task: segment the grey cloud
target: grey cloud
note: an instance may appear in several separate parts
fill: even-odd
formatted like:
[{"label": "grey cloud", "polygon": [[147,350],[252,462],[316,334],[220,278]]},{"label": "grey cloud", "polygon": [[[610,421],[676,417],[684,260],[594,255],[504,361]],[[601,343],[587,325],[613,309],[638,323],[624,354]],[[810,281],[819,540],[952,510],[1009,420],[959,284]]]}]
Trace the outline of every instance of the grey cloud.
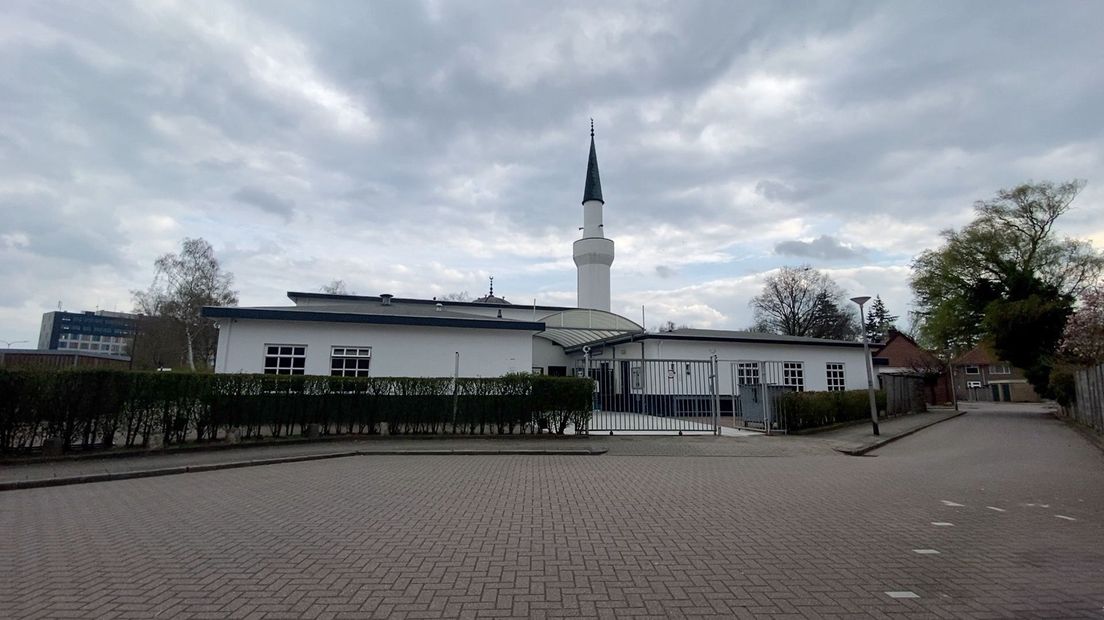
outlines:
[{"label": "grey cloud", "polygon": [[655,274],[661,278],[670,278],[674,276],[678,273],[675,269],[669,266],[663,265],[657,265],[655,268]]},{"label": "grey cloud", "polygon": [[272,193],[256,187],[242,187],[230,196],[234,199],[257,207],[267,212],[282,217],[286,220],[290,220],[294,212],[295,203],[280,197]]},{"label": "grey cloud", "polygon": [[[787,257],[859,259],[864,249],[845,247],[829,233],[877,214],[889,215],[919,239],[959,220],[973,201],[1020,181],[1054,174],[1011,165],[1077,144],[1084,157],[1060,168],[1095,183],[1104,141],[1092,128],[1104,103],[1104,75],[1089,61],[1100,53],[1095,28],[1104,18],[1100,4],[1014,5],[999,12],[972,5],[694,2],[648,5],[629,3],[343,3],[323,12],[306,3],[278,0],[262,4],[225,2],[168,20],[152,5],[110,12],[91,4],[12,4],[0,47],[0,173],[0,195],[32,178],[48,185],[58,198],[52,205],[0,202],[2,228],[27,234],[27,247],[7,254],[0,290],[12,290],[10,273],[23,272],[41,289],[81,290],[87,273],[56,268],[58,261],[114,266],[98,287],[128,300],[127,290],[147,285],[149,264],[184,236],[205,236],[227,254],[228,268],[240,274],[243,302],[274,303],[269,293],[343,278],[373,291],[384,276],[354,277],[364,265],[406,265],[404,294],[424,294],[438,265],[468,272],[514,273],[530,290],[504,292],[513,299],[574,290],[569,243],[580,223],[589,116],[595,116],[609,236],[657,242],[618,245],[614,291],[625,294],[711,278],[732,267],[677,263],[680,252],[654,233],[663,228],[711,245],[693,251],[755,256],[739,266],[749,274],[774,268]],[[365,141],[327,126],[326,108],[309,99],[320,92],[331,105],[354,105],[370,117],[377,132]],[[270,57],[298,62],[275,83],[261,79],[249,59]],[[518,238],[546,250],[541,258],[502,258]],[[443,190],[466,182],[483,191],[474,205]],[[193,119],[177,136],[157,130],[154,118]],[[880,264],[908,265],[911,246],[891,255],[867,251]],[[224,9],[236,14],[206,29],[187,24]],[[0,313],[0,322],[33,331],[37,319]],[[719,222],[752,232],[736,238],[714,234]],[[62,140],[59,126],[83,130],[85,142]],[[618,25],[610,28],[578,28],[579,16]],[[40,219],[16,222],[13,209],[36,209]],[[242,55],[219,37],[235,38],[253,53]],[[720,89],[720,105],[702,104],[710,89]],[[740,100],[754,79],[769,86]],[[120,226],[148,217],[149,231]],[[561,262],[562,268],[526,272],[527,267]],[[19,288],[13,309],[34,298]],[[787,242],[796,229],[816,240]],[[309,226],[285,226],[294,214]],[[285,219],[255,217],[257,208]],[[251,207],[219,208],[236,200]],[[495,178],[496,165],[512,172]]]},{"label": "grey cloud", "polygon": [[830,260],[836,260],[862,257],[867,251],[860,246],[845,244],[838,239],[830,235],[822,235],[810,241],[804,241],[794,240],[777,243],[774,249],[776,254]]}]

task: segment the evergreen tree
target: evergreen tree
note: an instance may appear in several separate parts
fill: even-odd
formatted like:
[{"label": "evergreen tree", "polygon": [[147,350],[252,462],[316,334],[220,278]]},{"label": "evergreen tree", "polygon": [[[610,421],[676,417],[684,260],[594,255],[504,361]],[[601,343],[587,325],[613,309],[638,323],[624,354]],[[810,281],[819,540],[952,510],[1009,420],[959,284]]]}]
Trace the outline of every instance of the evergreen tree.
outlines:
[{"label": "evergreen tree", "polygon": [[876,298],[869,308],[866,319],[865,328],[868,339],[872,342],[884,342],[888,337],[889,330],[895,327],[895,323],[899,318],[899,316],[890,314],[886,306],[879,296],[874,297]]}]

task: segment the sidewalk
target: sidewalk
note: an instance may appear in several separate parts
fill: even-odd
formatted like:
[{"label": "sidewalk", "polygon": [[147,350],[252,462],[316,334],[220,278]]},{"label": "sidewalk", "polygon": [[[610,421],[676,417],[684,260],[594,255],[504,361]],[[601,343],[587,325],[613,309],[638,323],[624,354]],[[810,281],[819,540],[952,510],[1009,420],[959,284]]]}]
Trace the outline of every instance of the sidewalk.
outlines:
[{"label": "sidewalk", "polygon": [[334,439],[316,442],[165,453],[105,458],[81,458],[0,466],[0,491],[176,474],[354,456],[483,455],[551,455],[574,456],[607,455],[613,457],[722,457],[751,458],[851,454],[861,454],[930,425],[961,414],[952,410],[933,411],[881,421],[881,437],[874,439],[869,424],[859,424],[808,435],[690,436],[642,436],[540,437],[370,438]]},{"label": "sidewalk", "polygon": [[880,436],[873,436],[871,422],[858,423],[828,431],[806,435],[801,437],[819,440],[838,452],[854,456],[859,456],[928,427],[964,414],[966,410],[958,411],[948,408],[931,408],[928,412],[895,417],[879,421]]}]

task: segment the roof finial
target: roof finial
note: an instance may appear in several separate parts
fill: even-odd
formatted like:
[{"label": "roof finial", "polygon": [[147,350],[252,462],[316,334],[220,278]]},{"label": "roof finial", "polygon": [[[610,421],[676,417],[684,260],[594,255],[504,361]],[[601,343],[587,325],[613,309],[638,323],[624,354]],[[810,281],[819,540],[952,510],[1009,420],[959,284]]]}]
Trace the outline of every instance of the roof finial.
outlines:
[{"label": "roof finial", "polygon": [[590,117],[590,135],[592,139],[595,135],[594,130],[594,119]]},{"label": "roof finial", "polygon": [[490,282],[489,297],[493,297],[494,293],[493,292],[493,283],[494,277],[490,275]]}]

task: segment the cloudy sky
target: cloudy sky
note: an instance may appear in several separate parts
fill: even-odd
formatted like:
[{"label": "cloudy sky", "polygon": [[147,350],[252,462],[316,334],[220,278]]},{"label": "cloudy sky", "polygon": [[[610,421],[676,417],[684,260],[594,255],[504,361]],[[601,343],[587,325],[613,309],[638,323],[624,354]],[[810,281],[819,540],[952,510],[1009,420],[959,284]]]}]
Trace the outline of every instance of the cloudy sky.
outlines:
[{"label": "cloudy sky", "polygon": [[482,294],[492,273],[497,293],[516,303],[574,304],[576,281],[570,246],[579,233],[590,116],[596,120],[608,236],[616,240],[612,309],[636,318],[645,304],[650,324],[669,319],[699,327],[742,328],[751,322],[748,302],[772,268],[807,263],[828,271],[851,293],[881,294],[895,313],[907,311],[909,259],[937,242],[939,230],[968,222],[971,204],[1001,188],[1029,180],[1085,178],[1089,183],[1062,227],[1104,247],[1104,44],[1099,33],[1104,3],[694,3],[406,2],[142,2],[4,2],[0,19],[0,340],[36,340],[41,313],[61,305],[67,310],[131,309],[131,290],[149,286],[155,258],[197,235],[213,243],[245,305],[285,304],[287,290],[313,290],[338,277],[359,293],[426,297],[460,291]]}]

